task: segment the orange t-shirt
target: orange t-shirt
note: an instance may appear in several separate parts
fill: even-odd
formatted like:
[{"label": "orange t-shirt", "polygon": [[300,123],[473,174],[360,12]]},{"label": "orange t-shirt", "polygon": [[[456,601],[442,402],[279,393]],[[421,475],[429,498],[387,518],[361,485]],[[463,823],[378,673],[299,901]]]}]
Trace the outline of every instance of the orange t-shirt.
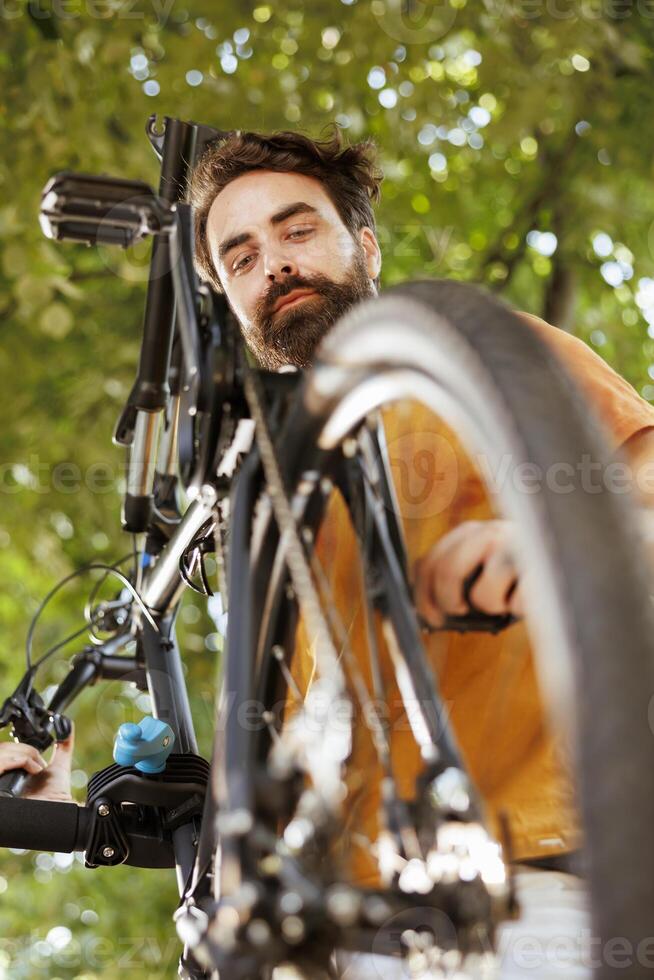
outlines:
[{"label": "orange t-shirt", "polygon": [[[502,812],[508,820],[516,859],[569,851],[579,844],[571,787],[553,736],[544,719],[529,639],[522,620],[499,634],[442,632],[425,634],[424,641],[429,661],[438,678],[445,711],[471,775],[485,803],[491,822]],[[485,483],[453,431],[443,421],[421,405],[412,402],[395,404],[383,412],[387,446],[403,525],[410,566],[444,535],[463,521],[496,518]],[[642,428],[654,426],[654,408],[582,341],[530,314],[518,314],[558,355],[596,410],[613,450]],[[325,571],[336,608],[349,636],[350,646],[371,692],[362,573],[353,530],[341,495],[333,493],[316,544],[316,554]],[[366,885],[376,883],[378,869],[369,844],[377,839],[381,772],[370,731],[355,701],[356,720],[352,750],[347,766],[346,826],[338,848],[354,880]],[[377,628],[384,690],[384,710],[390,736],[392,766],[401,796],[411,799],[422,764],[383,640]],[[310,639],[300,618],[291,670],[303,695],[310,685],[315,666]],[[289,696],[289,716],[297,707],[297,699]]]}]

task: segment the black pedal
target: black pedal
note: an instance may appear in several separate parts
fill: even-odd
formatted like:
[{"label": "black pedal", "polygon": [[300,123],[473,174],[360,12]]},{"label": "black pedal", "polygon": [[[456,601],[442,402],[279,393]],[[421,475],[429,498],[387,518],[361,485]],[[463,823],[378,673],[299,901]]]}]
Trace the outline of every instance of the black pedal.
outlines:
[{"label": "black pedal", "polygon": [[171,220],[169,206],[156,196],[148,184],[141,181],[63,171],[54,175],[43,188],[39,219],[42,229],[47,238],[59,241],[77,241],[89,245],[100,244],[117,245],[125,249],[146,236],[162,231]]}]

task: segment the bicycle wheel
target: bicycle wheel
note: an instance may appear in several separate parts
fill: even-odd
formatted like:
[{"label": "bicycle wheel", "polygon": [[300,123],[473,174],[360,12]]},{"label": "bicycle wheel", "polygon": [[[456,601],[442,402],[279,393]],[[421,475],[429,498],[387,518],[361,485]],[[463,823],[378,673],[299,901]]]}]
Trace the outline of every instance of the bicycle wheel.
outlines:
[{"label": "bicycle wheel", "polygon": [[[437,675],[424,649],[425,634],[412,609],[404,542],[383,442],[375,441],[374,414],[391,403],[418,402],[453,427],[467,447],[495,465],[508,458],[513,473],[524,464],[576,474],[584,456],[602,465],[610,457],[603,433],[566,372],[542,341],[501,303],[470,286],[444,281],[410,283],[354,308],[329,334],[291,409],[277,447],[282,479],[302,534],[302,548],[347,687],[360,709],[384,696],[389,682],[399,691],[423,771],[414,774],[412,798],[407,796],[401,760],[388,741],[389,719],[373,714],[368,727],[382,779],[377,798],[379,838],[369,842],[381,872],[367,894],[385,902],[385,922],[401,921],[403,938],[417,939],[409,915],[411,905],[434,911],[428,927],[459,969],[485,951],[492,932],[494,879],[480,868],[452,873],[451,854],[472,851],[462,827],[478,829],[483,816],[454,732],[444,720]],[[619,937],[634,953],[629,964],[602,957],[594,975],[640,977],[643,967],[635,953],[648,938],[654,901],[654,779],[654,741],[647,721],[653,676],[650,638],[654,623],[635,519],[625,499],[603,487],[590,494],[579,480],[564,494],[544,484],[535,495],[518,480],[504,479],[496,492],[499,512],[514,522],[519,533],[523,588],[540,689],[553,725],[573,740],[576,785],[595,935],[602,947]],[[381,923],[344,873],[338,800],[352,786],[335,775],[356,750],[355,724],[332,674],[320,693],[346,709],[339,725],[321,705],[304,708],[322,675],[318,654],[300,678],[292,669],[298,646],[312,641],[297,615],[305,585],[288,573],[289,535],[280,537],[263,495],[251,539],[252,568],[235,571],[230,592],[241,591],[244,615],[229,622],[250,652],[237,669],[254,673],[240,688],[234,673],[227,689],[253,694],[260,710],[247,740],[240,731],[225,747],[222,899],[248,891],[250,903],[242,923],[251,958],[241,976],[266,976],[255,947],[273,964],[294,948],[296,962],[310,962],[309,976],[333,945],[383,949]],[[353,662],[352,617],[334,610],[333,571],[316,560],[337,499],[348,516],[361,554],[359,583],[365,594],[361,620],[369,663]],[[490,842],[475,838],[486,861],[493,865]],[[332,542],[331,559],[338,564],[340,542]],[[251,464],[250,506],[257,491]],[[381,866],[390,840],[390,870]],[[275,900],[264,883],[275,880]],[[425,957],[419,942],[411,955]]]}]

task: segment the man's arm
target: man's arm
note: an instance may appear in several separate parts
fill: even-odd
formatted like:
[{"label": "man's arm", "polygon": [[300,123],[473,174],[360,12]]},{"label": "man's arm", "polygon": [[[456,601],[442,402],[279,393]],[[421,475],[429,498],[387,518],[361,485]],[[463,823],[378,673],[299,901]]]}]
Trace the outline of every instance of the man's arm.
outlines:
[{"label": "man's arm", "polygon": [[622,449],[630,468],[630,488],[633,501],[637,508],[640,521],[641,537],[654,575],[654,426],[637,432],[624,443]]},{"label": "man's arm", "polygon": [[[442,625],[443,613],[460,614],[468,611],[462,596],[463,580],[482,562],[485,568],[470,591],[472,602],[485,612],[523,614],[522,596],[514,556],[516,543],[514,527],[508,520],[466,521],[442,537],[413,567],[416,605],[426,620],[436,626]],[[642,536],[654,563],[654,408],[638,395],[634,388],[583,341],[531,314],[517,313],[527,327],[536,333],[562,362],[598,414],[615,446],[619,446],[618,458],[630,466],[627,483],[642,516]]]},{"label": "man's arm", "polygon": [[[442,626],[444,614],[459,615],[469,611],[463,597],[463,582],[478,565],[483,564],[483,570],[470,592],[471,601],[484,612],[497,614],[510,612],[519,617],[524,613],[519,574],[515,559],[516,543],[516,528],[510,520],[464,521],[445,535],[413,566],[416,609],[432,626]],[[620,454],[627,467],[625,480],[620,479],[620,485],[636,505],[641,522],[642,540],[654,573],[654,427],[647,427],[633,434],[620,448]]]},{"label": "man's arm", "polygon": [[621,450],[633,472],[633,491],[637,504],[647,509],[654,507],[654,426],[640,429],[624,443]]}]

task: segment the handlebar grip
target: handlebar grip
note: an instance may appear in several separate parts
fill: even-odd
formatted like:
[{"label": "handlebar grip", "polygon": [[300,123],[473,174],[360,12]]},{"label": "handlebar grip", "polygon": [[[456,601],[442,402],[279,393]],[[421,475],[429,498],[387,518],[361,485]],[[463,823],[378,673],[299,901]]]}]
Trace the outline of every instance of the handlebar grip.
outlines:
[{"label": "handlebar grip", "polygon": [[69,853],[77,850],[82,851],[86,848],[92,821],[92,810],[73,803],[23,799],[11,800],[0,798],[0,847],[8,847]]},{"label": "handlebar grip", "polygon": [[0,775],[0,797],[11,798],[20,796],[26,782],[29,777],[29,773],[23,769],[11,769]]}]

